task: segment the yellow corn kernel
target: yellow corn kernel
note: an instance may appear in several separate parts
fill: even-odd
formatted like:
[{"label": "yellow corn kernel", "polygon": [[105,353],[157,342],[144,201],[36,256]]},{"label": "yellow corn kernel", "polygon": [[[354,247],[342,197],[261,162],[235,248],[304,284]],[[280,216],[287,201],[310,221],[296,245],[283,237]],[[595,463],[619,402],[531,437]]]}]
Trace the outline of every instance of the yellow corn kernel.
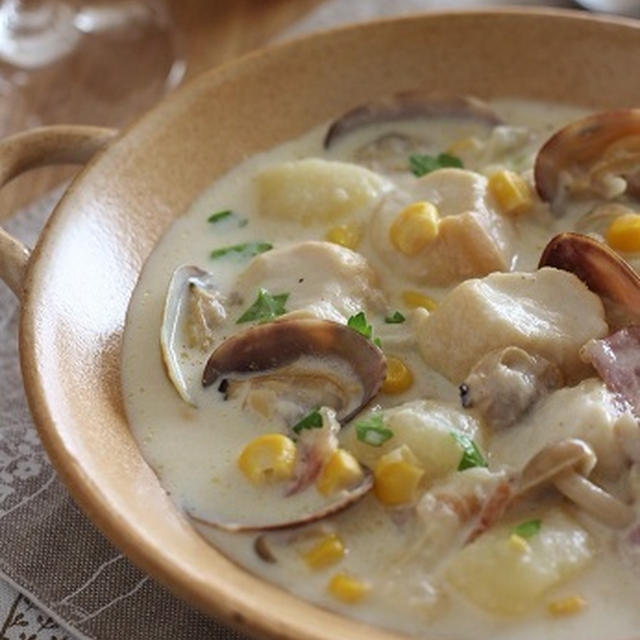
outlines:
[{"label": "yellow corn kernel", "polygon": [[495,198],[503,212],[510,215],[514,215],[522,213],[530,209],[533,203],[533,199],[530,187],[518,174],[511,171],[503,170],[492,175],[489,181],[489,189],[491,193]]},{"label": "yellow corn kernel", "polygon": [[579,595],[574,595],[549,603],[548,608],[550,613],[555,616],[560,616],[571,615],[581,612],[587,605],[587,601]]},{"label": "yellow corn kernel", "polygon": [[332,495],[336,492],[350,487],[354,485],[363,478],[364,474],[360,465],[353,455],[343,449],[336,449],[324,465],[320,474],[316,482],[316,486],[319,492],[326,496]]},{"label": "yellow corn kernel", "polygon": [[385,393],[390,394],[396,394],[401,393],[410,388],[413,383],[413,375],[411,371],[401,359],[393,356],[386,356],[387,368],[387,374],[381,390]]},{"label": "yellow corn kernel", "polygon": [[514,533],[509,538],[508,543],[510,549],[519,553],[525,553],[530,550],[530,546],[526,539],[519,535]]},{"label": "yellow corn kernel", "polygon": [[399,505],[415,501],[418,486],[424,474],[424,469],[420,467],[416,458],[407,445],[403,445],[380,457],[374,472],[374,492],[379,501],[386,505]]},{"label": "yellow corn kernel", "polygon": [[308,566],[313,569],[321,569],[339,562],[345,556],[345,547],[343,542],[337,534],[329,534],[320,541],[314,546],[303,554],[303,556]]},{"label": "yellow corn kernel", "polygon": [[413,308],[424,308],[431,312],[438,307],[438,302],[432,298],[426,295],[416,291],[409,290],[402,293],[402,298],[406,306]]},{"label": "yellow corn kernel", "polygon": [[640,214],[633,213],[629,213],[616,218],[611,224],[606,235],[607,243],[614,249],[625,252],[636,252],[640,251]]},{"label": "yellow corn kernel", "polygon": [[329,592],[336,598],[348,604],[355,604],[361,601],[367,596],[371,589],[371,585],[364,581],[344,573],[337,573],[330,581],[328,587]]},{"label": "yellow corn kernel", "polygon": [[356,249],[360,242],[361,238],[361,232],[359,227],[355,225],[340,225],[332,228],[327,232],[326,237],[328,241],[350,249]]},{"label": "yellow corn kernel", "polygon": [[397,215],[389,230],[389,235],[392,243],[397,250],[408,256],[415,256],[433,241],[437,237],[439,229],[439,213],[435,206],[428,202],[420,201],[409,205]]},{"label": "yellow corn kernel", "polygon": [[276,433],[261,435],[246,445],[238,459],[238,465],[240,469],[254,485],[260,486],[273,481],[282,481],[290,478],[293,474],[297,456],[297,451],[295,443],[285,435]]},{"label": "yellow corn kernel", "polygon": [[478,151],[482,145],[478,139],[472,136],[467,136],[469,137],[462,138],[452,143],[446,151],[449,154],[454,155],[458,155],[470,152]]}]

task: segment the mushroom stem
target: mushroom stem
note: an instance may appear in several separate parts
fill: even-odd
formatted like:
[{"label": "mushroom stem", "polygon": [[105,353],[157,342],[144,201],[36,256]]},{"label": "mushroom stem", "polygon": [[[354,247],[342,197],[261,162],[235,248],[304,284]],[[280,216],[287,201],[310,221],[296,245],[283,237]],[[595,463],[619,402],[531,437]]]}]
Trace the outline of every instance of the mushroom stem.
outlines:
[{"label": "mushroom stem", "polygon": [[557,476],[554,480],[555,487],[564,495],[605,525],[617,529],[621,529],[630,525],[635,516],[634,510],[575,471],[567,471]]}]

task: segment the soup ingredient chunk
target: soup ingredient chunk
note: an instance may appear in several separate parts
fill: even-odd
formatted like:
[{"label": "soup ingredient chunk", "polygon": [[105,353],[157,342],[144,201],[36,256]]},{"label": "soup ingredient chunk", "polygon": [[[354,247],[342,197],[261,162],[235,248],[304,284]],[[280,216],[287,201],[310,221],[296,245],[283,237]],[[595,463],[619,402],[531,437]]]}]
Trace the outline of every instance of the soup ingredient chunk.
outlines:
[{"label": "soup ingredient chunk", "polygon": [[242,296],[248,299],[255,299],[255,292],[262,288],[275,292],[288,292],[287,310],[303,312],[309,316],[345,323],[349,317],[365,309],[384,308],[384,297],[377,285],[377,276],[365,258],[358,253],[330,242],[306,241],[275,249],[256,257],[238,279],[238,289]]},{"label": "soup ingredient chunk", "polygon": [[258,209],[261,215],[297,222],[307,225],[319,223],[324,224],[347,218],[369,206],[391,187],[391,183],[381,176],[363,167],[345,162],[331,161],[315,158],[308,158],[301,160],[285,162],[262,170],[256,177]]},{"label": "soup ingredient chunk", "polygon": [[416,330],[421,354],[427,363],[455,383],[464,380],[475,363],[492,350],[509,346],[517,346],[532,354],[538,354],[557,365],[567,380],[577,380],[589,374],[590,370],[579,357],[579,350],[587,340],[604,336],[608,330],[601,301],[573,274],[550,268],[545,268],[533,273],[494,273],[482,279],[468,280],[453,289],[433,312],[422,317]]},{"label": "soup ingredient chunk", "polygon": [[588,443],[597,455],[599,473],[615,479],[624,468],[625,457],[621,447],[618,430],[628,419],[628,414],[610,390],[598,379],[590,378],[573,387],[566,387],[555,391],[542,400],[521,422],[495,435],[492,441],[492,460],[520,468],[530,458],[547,445],[565,438],[578,438]]},{"label": "soup ingredient chunk", "polygon": [[502,429],[515,423],[540,398],[552,390],[562,386],[563,379],[560,371],[556,365],[540,355],[531,355],[519,347],[510,346],[489,352],[476,363],[460,388],[461,399],[463,407],[477,409],[488,424],[494,429]]},{"label": "soup ingredient chunk", "polygon": [[452,433],[462,434],[472,439],[480,436],[478,423],[470,414],[443,402],[426,400],[416,400],[373,414],[379,418],[379,425],[376,430],[372,419],[356,421],[355,425],[346,429],[342,437],[345,447],[351,451],[361,463],[370,468],[375,468],[381,457],[404,445],[408,447],[425,473],[425,479],[429,482],[457,469],[463,456],[462,448]]},{"label": "soup ingredient chunk", "polygon": [[513,615],[523,613],[532,607],[546,591],[565,580],[589,564],[593,556],[588,533],[558,509],[544,514],[539,532],[527,538],[513,539],[513,525],[501,525],[479,537],[454,557],[446,572],[447,578],[452,585],[475,604],[493,614]]},{"label": "soup ingredient chunk", "polygon": [[512,262],[514,233],[512,222],[498,212],[493,197],[489,192],[487,178],[477,173],[457,168],[448,168],[434,171],[419,179],[408,189],[399,189],[385,196],[374,213],[372,228],[372,243],[383,259],[398,274],[433,286],[448,285],[470,277],[485,275],[493,271],[507,271]]}]

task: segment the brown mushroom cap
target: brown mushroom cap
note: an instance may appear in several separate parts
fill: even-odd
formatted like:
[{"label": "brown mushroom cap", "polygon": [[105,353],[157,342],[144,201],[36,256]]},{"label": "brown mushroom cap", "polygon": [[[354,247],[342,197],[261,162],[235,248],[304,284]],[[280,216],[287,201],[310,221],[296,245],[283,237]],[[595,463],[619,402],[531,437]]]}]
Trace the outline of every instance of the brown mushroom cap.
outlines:
[{"label": "brown mushroom cap", "polygon": [[597,459],[591,447],[582,440],[569,438],[546,446],[527,463],[521,473],[518,493],[522,494],[532,489],[552,483],[560,492],[603,524],[613,528],[623,528],[629,525],[635,517],[634,510],[586,478],[595,466]]},{"label": "brown mushroom cap", "polygon": [[628,189],[636,195],[639,191],[638,173],[640,173],[640,109],[621,109],[594,114],[569,124],[554,134],[540,149],[535,162],[534,171],[536,190],[544,201],[553,202],[557,199],[563,186],[561,177],[563,173],[578,179],[587,177],[586,189],[591,179],[607,174],[624,176],[628,182]]},{"label": "brown mushroom cap", "polygon": [[548,266],[572,272],[597,294],[626,307],[634,314],[640,314],[640,277],[630,265],[608,246],[589,236],[569,232],[556,235],[545,248],[539,262],[539,268]]},{"label": "brown mushroom cap", "polygon": [[[344,364],[344,372],[350,372],[359,381],[360,395],[352,400],[346,407],[337,407],[341,412],[339,416],[340,422],[346,422],[363,408],[379,391],[386,376],[386,361],[381,350],[360,333],[342,324],[326,320],[303,318],[292,318],[254,326],[227,339],[213,353],[207,362],[202,377],[203,386],[209,386],[220,378],[245,379],[270,371],[278,371],[305,357],[309,366],[327,369],[333,378],[340,372],[335,366],[336,360]],[[295,386],[295,374],[290,381]]]},{"label": "brown mushroom cap", "polygon": [[471,97],[450,95],[422,90],[410,90],[396,93],[370,102],[350,110],[334,121],[330,126],[324,140],[324,148],[328,149],[336,140],[357,129],[378,122],[414,118],[450,117],[469,118],[485,122],[490,125],[501,124],[502,120],[487,104],[476,98]]}]

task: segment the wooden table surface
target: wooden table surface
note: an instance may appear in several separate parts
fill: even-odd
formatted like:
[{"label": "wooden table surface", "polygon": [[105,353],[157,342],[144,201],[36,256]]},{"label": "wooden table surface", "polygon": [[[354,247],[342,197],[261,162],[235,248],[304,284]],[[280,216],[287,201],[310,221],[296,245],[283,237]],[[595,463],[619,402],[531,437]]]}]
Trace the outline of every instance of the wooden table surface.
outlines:
[{"label": "wooden table surface", "polygon": [[[169,0],[172,16],[175,23],[177,43],[186,62],[186,81],[205,70],[244,53],[264,45],[281,31],[320,4],[323,0]],[[80,55],[71,57],[38,71],[31,88],[18,95],[0,92],[0,135],[4,136],[39,124],[70,123],[121,126],[136,118],[136,108],[126,101],[101,104],[99,109],[89,102],[85,104],[81,96],[87,85],[98,94],[107,81],[101,74],[95,72],[95,61]],[[36,170],[18,178],[4,188],[0,200],[0,218],[6,217],[41,195],[73,173],[76,169],[59,167]],[[0,67],[0,78],[9,76],[16,71]],[[132,65],[140,66],[140,59],[134,52]]]}]

